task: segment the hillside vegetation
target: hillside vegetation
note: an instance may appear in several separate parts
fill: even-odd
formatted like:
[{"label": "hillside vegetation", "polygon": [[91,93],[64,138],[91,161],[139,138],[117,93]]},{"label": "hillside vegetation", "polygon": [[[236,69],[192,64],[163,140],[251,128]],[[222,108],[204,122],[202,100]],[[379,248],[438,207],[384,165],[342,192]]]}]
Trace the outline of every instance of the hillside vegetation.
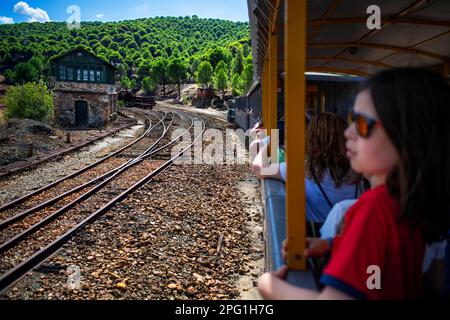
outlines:
[{"label": "hillside vegetation", "polygon": [[140,85],[147,92],[153,91],[157,84],[179,84],[195,78],[201,86],[212,85],[221,90],[231,87],[234,94],[240,94],[246,91],[252,83],[253,73],[248,23],[211,19],[201,19],[196,16],[187,17],[160,17],[107,23],[97,22],[82,23],[81,28],[69,30],[66,23],[24,23],[5,25],[0,25],[0,73],[4,73],[8,81],[14,84],[37,81],[47,81],[51,72],[49,59],[65,51],[78,47],[84,48],[118,67],[122,86],[129,89]]}]

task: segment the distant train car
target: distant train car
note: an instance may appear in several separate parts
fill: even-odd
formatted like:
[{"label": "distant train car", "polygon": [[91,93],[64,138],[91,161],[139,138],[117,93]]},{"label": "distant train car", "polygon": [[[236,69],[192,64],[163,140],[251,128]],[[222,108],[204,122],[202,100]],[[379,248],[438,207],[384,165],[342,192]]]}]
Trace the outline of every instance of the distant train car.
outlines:
[{"label": "distant train car", "polygon": [[230,123],[237,127],[247,130],[255,125],[261,119],[262,115],[262,111],[261,92],[260,93],[261,87],[260,83],[257,80],[250,89],[247,95],[240,96],[235,98],[231,100],[229,105],[227,118],[229,123]]},{"label": "distant train car", "polygon": [[231,124],[235,124],[235,104],[236,100],[235,99],[231,99],[229,102],[228,110],[227,115],[227,121]]},{"label": "distant train car", "polygon": [[[349,109],[352,105],[356,94],[356,90],[363,77],[330,75],[324,74],[307,74],[307,92],[305,104],[305,108],[310,116],[322,112],[330,112],[339,114],[346,118]],[[228,121],[232,124],[245,130],[251,128],[262,119],[262,94],[260,81],[256,81],[252,87],[246,95],[235,98],[228,110]],[[279,94],[277,99],[278,103],[278,128],[283,132],[284,126],[284,108],[283,95]],[[280,137],[282,140],[282,133]]]},{"label": "distant train car", "polygon": [[119,92],[118,96],[118,100],[120,101],[124,101],[125,105],[125,107],[134,107],[144,109],[152,109],[156,104],[154,96],[137,96],[131,92],[127,90],[123,90]]}]

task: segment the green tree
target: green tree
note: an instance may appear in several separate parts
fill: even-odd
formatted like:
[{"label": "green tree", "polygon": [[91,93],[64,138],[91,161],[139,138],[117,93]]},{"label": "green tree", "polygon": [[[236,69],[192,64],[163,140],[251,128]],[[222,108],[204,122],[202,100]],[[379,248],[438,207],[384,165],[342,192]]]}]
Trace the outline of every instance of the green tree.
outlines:
[{"label": "green tree", "polygon": [[48,79],[51,77],[52,73],[52,64],[50,60],[48,60],[44,63],[43,72],[41,76],[41,80],[45,82],[46,83],[48,83]]},{"label": "green tree", "polygon": [[197,71],[197,75],[196,79],[198,83],[202,85],[203,89],[205,85],[207,86],[211,81],[213,73],[213,69],[212,66],[209,61],[204,61],[198,66]]},{"label": "green tree", "polygon": [[215,78],[215,82],[216,88],[222,91],[222,95],[223,93],[224,95],[225,89],[227,89],[228,83],[228,76],[226,71],[224,68],[220,68],[217,72]]},{"label": "green tree", "polygon": [[104,47],[108,47],[112,42],[111,38],[107,35],[103,37],[100,42],[101,42],[101,43]]},{"label": "green tree", "polygon": [[14,117],[19,118],[25,118],[43,121],[47,121],[52,117],[54,110],[54,105],[52,92],[43,84],[31,83],[25,83],[27,84],[12,87],[7,91],[5,100],[6,102],[6,118],[10,119]]},{"label": "green tree", "polygon": [[221,62],[220,60],[216,66],[215,71],[216,73],[220,70],[222,69],[226,71],[227,73],[227,69],[228,69],[226,64],[222,59]]},{"label": "green tree", "polygon": [[108,44],[108,49],[115,51],[118,51],[119,49],[119,44],[115,42],[110,42],[109,46]]},{"label": "green tree", "polygon": [[147,60],[143,60],[138,66],[137,73],[140,79],[142,79],[149,75],[150,74],[151,62],[152,61]]},{"label": "green tree", "polygon": [[23,84],[27,82],[30,82],[37,81],[39,77],[39,71],[31,63],[27,62],[23,62],[16,65],[13,70],[14,76],[14,83],[19,84]]},{"label": "green tree", "polygon": [[249,64],[245,64],[242,74],[241,78],[242,82],[243,90],[244,93],[248,91],[252,85],[253,83],[253,66],[250,62]]},{"label": "green tree", "polygon": [[[248,23],[235,22],[213,19],[166,17],[153,18],[104,23],[100,22],[83,22],[82,29],[68,31],[66,24],[62,22],[53,22],[49,24],[28,24],[0,25],[0,70],[13,70],[18,61],[26,61],[36,56],[41,57],[44,62],[56,55],[81,45],[97,54],[100,58],[115,64],[126,63],[129,68],[127,72],[129,78],[134,77],[138,67],[145,61],[152,60],[157,57],[162,57],[170,60],[177,56],[184,61],[189,61],[191,78],[194,75],[200,62],[206,60],[210,62],[215,70],[218,63],[222,60],[227,64],[227,75],[233,74],[237,71],[241,76],[242,70],[240,66],[238,50],[242,50],[243,57],[247,56],[251,51]],[[35,67],[41,75],[41,68],[35,63]],[[141,80],[148,75],[143,74],[137,79]],[[195,56],[195,61],[191,58]]]},{"label": "green tree", "polygon": [[44,72],[45,68],[45,64],[43,56],[35,55],[29,61],[30,64],[33,65],[38,72],[38,78],[41,78]]},{"label": "green tree", "polygon": [[242,82],[240,77],[238,73],[235,73],[232,78],[231,83],[232,93],[234,96],[238,96],[242,94]]},{"label": "green tree", "polygon": [[123,58],[118,52],[110,51],[109,52],[108,57],[110,62],[113,64],[118,64],[122,62]]},{"label": "green tree", "polygon": [[191,77],[195,77],[195,74],[199,65],[201,61],[198,56],[193,56],[190,58],[189,75],[189,81]]},{"label": "green tree", "polygon": [[125,74],[122,78],[120,83],[122,87],[126,90],[130,89],[131,85],[130,80]]},{"label": "green tree", "polygon": [[229,62],[231,57],[229,52],[225,49],[221,47],[215,47],[215,48],[209,51],[207,55],[207,57],[214,69],[220,61],[223,61],[227,63]]},{"label": "green tree", "polygon": [[178,58],[171,60],[167,66],[167,75],[171,82],[177,84],[178,92],[178,98],[181,99],[181,93],[180,86],[181,82],[185,80],[187,77],[187,68],[182,60]]},{"label": "green tree", "polygon": [[13,70],[9,69],[5,71],[4,75],[8,83],[12,84],[13,82],[14,84],[15,78],[15,74]]},{"label": "green tree", "polygon": [[90,33],[87,38],[87,40],[92,40],[97,39],[97,35],[94,33]]},{"label": "green tree", "polygon": [[127,64],[125,63],[120,63],[118,67],[119,75],[122,79],[123,76],[127,76],[130,70]]},{"label": "green tree", "polygon": [[166,59],[162,57],[157,57],[159,58],[154,59],[151,64],[150,73],[152,77],[157,83],[162,84],[163,88],[163,95],[165,96],[166,94],[165,87],[167,80],[167,59]]},{"label": "green tree", "polygon": [[252,64],[253,60],[252,62],[252,56],[249,54],[245,59],[244,65],[245,64]]},{"label": "green tree", "polygon": [[153,93],[156,89],[156,84],[154,80],[150,77],[146,76],[142,81],[142,87],[146,93]]},{"label": "green tree", "polygon": [[243,54],[242,49],[240,46],[236,51],[236,55],[234,59],[233,60],[233,66],[232,73],[235,74],[239,74],[239,76],[242,72],[244,67],[243,62]]},{"label": "green tree", "polygon": [[129,81],[129,87],[132,91],[136,86],[136,79],[133,79]]}]

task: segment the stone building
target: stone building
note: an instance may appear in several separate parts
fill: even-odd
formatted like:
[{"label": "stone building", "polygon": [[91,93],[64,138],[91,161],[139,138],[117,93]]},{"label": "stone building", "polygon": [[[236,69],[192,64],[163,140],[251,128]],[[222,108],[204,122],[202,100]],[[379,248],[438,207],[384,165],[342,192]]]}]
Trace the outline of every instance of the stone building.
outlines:
[{"label": "stone building", "polygon": [[117,109],[117,95],[115,81],[116,67],[106,62],[87,51],[81,48],[77,48],[64,53],[52,59],[53,67],[54,84],[55,118],[61,127],[84,128],[98,128],[107,127],[116,115]]}]

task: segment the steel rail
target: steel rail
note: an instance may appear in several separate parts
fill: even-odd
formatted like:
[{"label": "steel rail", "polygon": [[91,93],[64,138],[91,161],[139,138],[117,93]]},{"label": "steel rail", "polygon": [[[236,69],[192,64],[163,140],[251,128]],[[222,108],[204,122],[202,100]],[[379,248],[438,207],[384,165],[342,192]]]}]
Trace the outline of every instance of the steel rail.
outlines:
[{"label": "steel rail", "polygon": [[205,130],[205,122],[201,119],[203,128],[201,134],[195,138],[192,144],[182,150],[158,168],[113,199],[107,204],[90,215],[66,233],[35,253],[30,257],[0,276],[0,294],[2,294],[15,283],[54,254],[80,230],[86,225],[94,221],[103,214],[112,208],[115,204],[120,202],[124,199],[131,193],[144,185],[172,165],[174,161],[183,155],[186,151],[192,147],[203,134]]},{"label": "steel rail", "polygon": [[[8,226],[27,217],[31,214],[51,205],[66,197],[87,187],[97,182],[105,179],[112,174],[123,167],[128,165],[135,160],[141,156],[151,151],[163,137],[164,133],[157,141],[148,148],[140,155],[136,158],[132,159],[117,167],[83,184],[69,190],[59,195],[41,203],[33,207],[20,212],[0,222],[0,231],[4,229]],[[151,129],[153,130],[167,115],[167,114]],[[170,124],[171,125],[173,121],[173,116]],[[150,130],[148,134],[152,131]]]},{"label": "steel rail", "polygon": [[[54,212],[25,230],[6,241],[0,244],[0,253],[1,253],[11,248],[31,234],[37,231],[43,227],[56,219],[63,214],[83,201],[89,198],[100,190],[104,186],[109,182],[122,173],[131,167],[137,164],[143,160],[142,155],[146,155],[144,153],[133,159],[137,161],[131,161],[128,165],[124,166],[120,166],[118,170],[112,175],[107,178],[90,190]],[[162,138],[168,131],[169,127],[166,128],[165,124],[163,122],[164,130],[161,136],[152,146],[153,147],[157,145]],[[170,124],[171,125],[173,121],[173,116]]]},{"label": "steel rail", "polygon": [[[79,175],[96,166],[102,163],[112,157],[115,156],[138,142],[142,139],[146,137],[152,127],[151,122],[148,117],[149,125],[147,130],[139,137],[125,146],[105,157],[75,172],[36,190],[0,206],[0,212],[4,211],[18,204],[23,202],[33,196],[37,194],[47,190],[65,181]],[[134,110],[133,111],[141,115],[143,114]]]}]

